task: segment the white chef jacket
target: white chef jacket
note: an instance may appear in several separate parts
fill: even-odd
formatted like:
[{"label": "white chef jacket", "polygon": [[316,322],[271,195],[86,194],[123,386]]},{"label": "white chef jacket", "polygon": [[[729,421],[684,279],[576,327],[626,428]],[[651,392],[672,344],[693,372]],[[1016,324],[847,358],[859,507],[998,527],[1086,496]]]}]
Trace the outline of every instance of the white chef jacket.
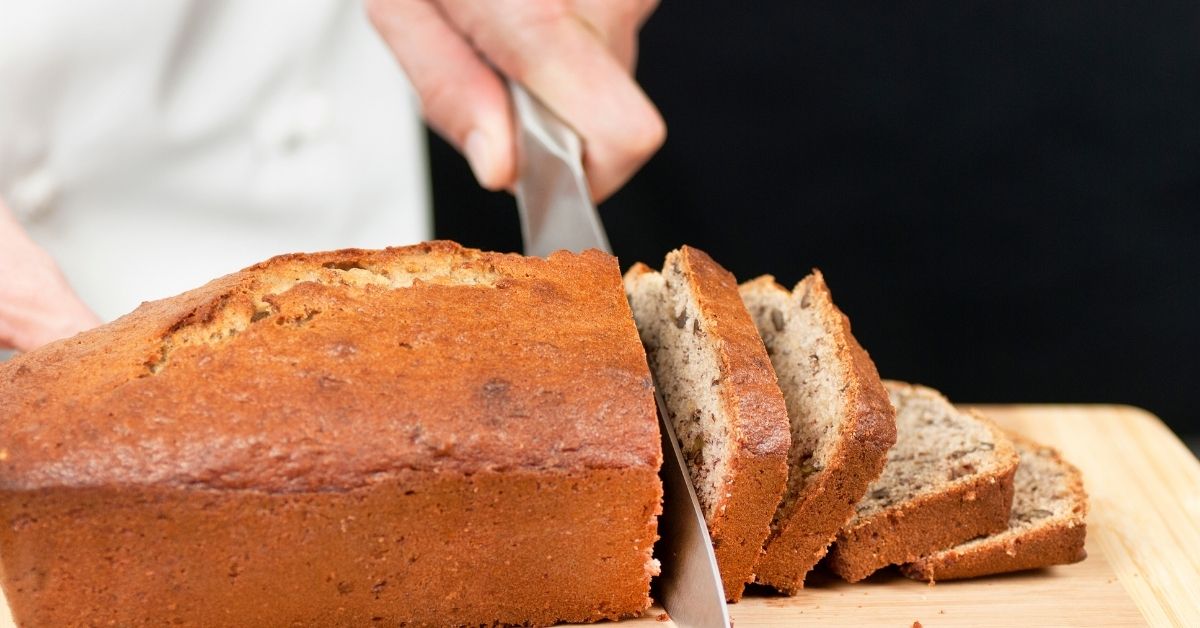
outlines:
[{"label": "white chef jacket", "polygon": [[52,254],[79,295],[103,318],[110,319],[130,311],[142,301],[173,295],[268,257],[285,252],[406,244],[430,238],[431,227],[424,141],[412,92],[393,58],[365,18],[361,2],[332,0],[106,0],[101,2],[0,0],[0,193],[35,240]]}]

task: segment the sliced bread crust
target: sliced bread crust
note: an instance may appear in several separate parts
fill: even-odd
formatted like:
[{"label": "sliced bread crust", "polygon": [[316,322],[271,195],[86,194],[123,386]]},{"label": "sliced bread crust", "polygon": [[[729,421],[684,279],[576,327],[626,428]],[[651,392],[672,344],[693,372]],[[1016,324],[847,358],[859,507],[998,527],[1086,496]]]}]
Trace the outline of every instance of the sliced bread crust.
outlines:
[{"label": "sliced bread crust", "polygon": [[[925,387],[889,381],[885,384],[897,409],[898,443],[889,454],[888,466],[857,508],[858,514],[840,530],[827,562],[832,570],[850,583],[862,580],[884,566],[910,562],[974,538],[1006,530],[1013,497],[1013,479],[1018,463],[1017,451],[1004,433],[976,411],[961,412],[936,391]],[[963,451],[929,451],[924,442],[941,425],[944,429],[968,431],[979,447]],[[941,475],[931,481],[925,476],[931,467]]]},{"label": "sliced bread crust", "polygon": [[668,254],[661,274],[639,263],[626,272],[625,285],[655,379],[662,393],[705,514],[728,601],[739,601],[746,583],[753,580],[753,570],[786,483],[790,438],[785,404],[765,348],[739,296],[734,277],[702,251],[685,246]]},{"label": "sliced bread crust", "polygon": [[887,452],[896,439],[894,411],[873,362],[852,334],[849,319],[835,306],[822,274],[816,269],[790,292],[767,275],[741,285],[740,292],[766,345],[786,400],[792,433],[788,485],[755,572],[756,581],[792,595],[802,590],[806,575],[825,554],[838,529],[852,517],[856,503],[882,471]]},{"label": "sliced bread crust", "polygon": [[1010,435],[1020,456],[1020,463],[1015,476],[1015,496],[1008,529],[996,535],[973,540],[950,549],[935,553],[903,566],[900,571],[910,578],[927,581],[960,579],[1079,562],[1086,558],[1085,544],[1088,503],[1080,472],[1054,449],[1014,435]]}]

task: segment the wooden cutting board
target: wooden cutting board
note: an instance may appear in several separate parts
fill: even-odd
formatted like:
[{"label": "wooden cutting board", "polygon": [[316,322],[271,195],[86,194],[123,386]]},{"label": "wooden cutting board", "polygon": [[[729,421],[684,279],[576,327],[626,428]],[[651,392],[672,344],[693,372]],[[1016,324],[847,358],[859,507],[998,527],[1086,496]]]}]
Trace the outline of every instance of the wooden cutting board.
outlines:
[{"label": "wooden cutting board", "polygon": [[[1066,458],[1081,468],[1091,500],[1087,539],[1088,558],[1082,563],[1033,572],[932,585],[910,581],[890,571],[853,586],[830,577],[815,576],[803,593],[790,599],[758,588],[730,609],[736,628],[755,626],[826,625],[911,627],[917,622],[926,627],[959,626],[1200,626],[1200,463],[1156,417],[1136,408],[1121,406],[980,406],[1003,427],[1061,449]],[[657,607],[638,619],[619,623],[623,626],[674,626]],[[0,628],[12,627],[6,607],[0,605]]]}]

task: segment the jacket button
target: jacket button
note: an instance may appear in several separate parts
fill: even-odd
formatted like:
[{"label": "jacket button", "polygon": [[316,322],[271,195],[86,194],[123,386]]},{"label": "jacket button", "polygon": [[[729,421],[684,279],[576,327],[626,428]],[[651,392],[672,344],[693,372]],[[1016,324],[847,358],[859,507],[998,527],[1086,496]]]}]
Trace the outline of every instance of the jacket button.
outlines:
[{"label": "jacket button", "polygon": [[314,141],[324,134],[331,121],[331,114],[328,99],[318,92],[309,92],[296,97],[287,105],[272,111],[257,122],[255,133],[258,143],[269,151],[286,154],[295,153]]},{"label": "jacket button", "polygon": [[59,181],[48,168],[43,167],[35,170],[16,181],[5,199],[13,210],[19,220],[26,222],[36,221],[51,211],[59,195],[60,189]]}]

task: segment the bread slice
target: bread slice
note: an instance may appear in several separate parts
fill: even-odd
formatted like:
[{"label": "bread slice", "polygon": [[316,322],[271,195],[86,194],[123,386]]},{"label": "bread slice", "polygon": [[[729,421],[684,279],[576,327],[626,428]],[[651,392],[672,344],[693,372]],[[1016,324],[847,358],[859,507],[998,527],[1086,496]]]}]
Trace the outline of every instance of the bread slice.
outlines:
[{"label": "bread slice", "polygon": [[741,285],[740,291],[769,353],[786,401],[792,437],[787,490],[772,522],[772,529],[755,572],[757,581],[793,595],[803,588],[805,576],[824,555],[838,529],[854,514],[854,506],[883,468],[888,448],[896,441],[894,413],[873,362],[852,335],[848,318],[835,306],[821,273],[815,270],[790,292],[767,275]]},{"label": "bread slice", "polygon": [[1007,530],[995,535],[972,540],[948,550],[943,550],[903,566],[901,570],[908,577],[927,581],[959,579],[1078,562],[1086,558],[1085,541],[1086,532],[1087,498],[1079,471],[1063,459],[1055,449],[1043,446],[1024,438],[1012,436],[1013,442],[1021,459],[1014,478],[1015,492]]},{"label": "bread slice", "polygon": [[789,440],[786,409],[767,353],[740,299],[734,277],[699,249],[685,246],[668,254],[661,274],[639,263],[625,274],[625,286],[654,377],[665,402],[708,525],[727,598],[732,602],[740,599],[745,583],[752,579],[752,572],[786,483]]},{"label": "bread slice", "polygon": [[1001,430],[976,412],[958,410],[936,390],[890,381],[885,384],[896,408],[897,439],[883,472],[857,507],[855,517],[839,532],[828,562],[833,571],[846,580],[855,583],[887,565],[913,562],[919,558],[971,539],[1006,529],[1013,498],[1013,479],[1019,460],[1013,444]]}]

